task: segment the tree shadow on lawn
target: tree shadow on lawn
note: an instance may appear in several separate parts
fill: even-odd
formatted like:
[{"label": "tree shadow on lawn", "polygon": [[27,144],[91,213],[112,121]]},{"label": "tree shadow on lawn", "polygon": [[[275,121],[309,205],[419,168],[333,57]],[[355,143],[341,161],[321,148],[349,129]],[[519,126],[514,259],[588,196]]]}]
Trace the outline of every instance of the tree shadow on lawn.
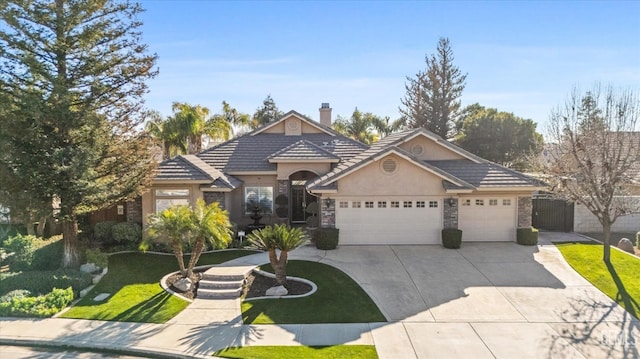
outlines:
[{"label": "tree shadow on lawn", "polygon": [[113,320],[118,321],[147,322],[151,320],[159,311],[163,309],[163,305],[173,296],[164,290],[141,303],[135,305],[124,311],[120,314],[114,317]]}]

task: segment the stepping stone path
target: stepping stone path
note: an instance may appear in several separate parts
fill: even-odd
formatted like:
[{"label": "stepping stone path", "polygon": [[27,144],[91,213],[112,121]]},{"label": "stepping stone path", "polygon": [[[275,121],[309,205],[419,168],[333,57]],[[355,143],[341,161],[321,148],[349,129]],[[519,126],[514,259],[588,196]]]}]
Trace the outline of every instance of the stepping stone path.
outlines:
[{"label": "stepping stone path", "polygon": [[198,299],[227,299],[236,298],[240,296],[247,276],[255,266],[219,266],[213,267],[204,272],[202,279],[200,280],[197,295]]},{"label": "stepping stone path", "polygon": [[110,296],[110,293],[101,293],[97,295],[97,296],[93,298],[93,301],[100,302],[98,301],[102,301],[106,299]]}]

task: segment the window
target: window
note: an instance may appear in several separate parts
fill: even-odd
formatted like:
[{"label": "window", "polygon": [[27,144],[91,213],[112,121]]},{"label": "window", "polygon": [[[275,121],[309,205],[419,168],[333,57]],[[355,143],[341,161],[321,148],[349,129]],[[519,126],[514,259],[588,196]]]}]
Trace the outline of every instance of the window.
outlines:
[{"label": "window", "polygon": [[366,201],[365,204],[365,208],[374,208],[374,204],[373,206],[374,202],[372,201]]},{"label": "window", "polygon": [[489,201],[489,205],[492,206],[497,206],[498,200],[496,199],[490,199]]},{"label": "window", "polygon": [[189,189],[155,189],[155,210],[157,214],[167,209],[172,206],[183,205],[190,205],[190,193]]},{"label": "window", "polygon": [[403,207],[406,208],[412,208],[412,201],[404,201],[403,203]]},{"label": "window", "polygon": [[477,206],[484,206],[484,200],[480,199],[476,199],[475,204]]},{"label": "window", "polygon": [[416,208],[425,208],[425,201],[416,201]]},{"label": "window", "polygon": [[251,186],[249,187],[245,187],[245,203],[246,213],[248,214],[252,212],[252,208],[258,208],[264,213],[272,213],[273,203],[273,187]]},{"label": "window", "polygon": [[393,208],[399,208],[399,201],[391,201],[391,203],[390,207]]},{"label": "window", "polygon": [[348,202],[346,201],[340,201],[339,206],[341,208],[348,208]]},{"label": "window", "polygon": [[385,201],[378,201],[378,208],[386,208],[387,206],[387,202]]},{"label": "window", "polygon": [[438,201],[429,201],[429,208],[437,208],[438,206]]},{"label": "window", "polygon": [[470,206],[471,201],[469,200],[471,199],[464,199],[466,200],[462,201],[462,206]]},{"label": "window", "polygon": [[353,201],[352,204],[352,208],[361,208],[361,202],[359,201]]},{"label": "window", "polygon": [[503,199],[503,203],[502,201],[503,206],[510,206],[511,204],[511,200],[509,199]]}]

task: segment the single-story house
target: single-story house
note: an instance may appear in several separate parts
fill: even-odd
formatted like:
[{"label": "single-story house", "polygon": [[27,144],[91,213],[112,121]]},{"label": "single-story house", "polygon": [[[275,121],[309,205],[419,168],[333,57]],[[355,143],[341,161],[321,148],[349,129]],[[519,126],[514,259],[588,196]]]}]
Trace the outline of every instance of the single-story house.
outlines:
[{"label": "single-story house", "polygon": [[288,223],[293,225],[317,222],[320,227],[334,227],[340,229],[340,244],[440,244],[440,231],[444,228],[460,228],[463,232],[463,241],[515,241],[517,227],[531,227],[531,195],[541,187],[535,179],[478,157],[423,129],[415,129],[392,134],[369,146],[344,136],[331,129],[331,109],[328,104],[321,104],[319,123],[294,111],[255,130],[194,155],[183,155],[160,162],[149,191],[143,194],[141,203],[143,219],[147,214],[160,211],[174,204],[191,204],[201,197],[208,203],[216,201],[229,212],[230,219],[241,228],[251,223],[251,207],[259,202],[264,214],[262,223]]}]

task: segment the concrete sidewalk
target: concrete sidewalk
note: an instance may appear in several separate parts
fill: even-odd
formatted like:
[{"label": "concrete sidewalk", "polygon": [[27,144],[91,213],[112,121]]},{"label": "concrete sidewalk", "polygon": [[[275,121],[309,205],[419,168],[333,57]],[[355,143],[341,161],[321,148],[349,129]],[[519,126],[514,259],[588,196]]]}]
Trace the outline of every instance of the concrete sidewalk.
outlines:
[{"label": "concrete sidewalk", "polygon": [[[239,300],[196,300],[177,316],[165,324],[122,323],[63,319],[28,320],[0,319],[0,340],[4,343],[35,344],[39,343],[129,351],[144,354],[160,354],[171,357],[210,357],[214,351],[233,346],[266,345],[315,345],[360,344],[375,345],[380,358],[412,358],[435,357],[460,358],[557,358],[639,358],[640,323],[614,302],[587,282],[568,265],[552,242],[585,240],[575,234],[555,233],[540,233],[540,245],[530,247],[509,243],[464,243],[460,250],[448,250],[436,245],[414,246],[343,246],[333,251],[323,251],[307,246],[292,252],[289,258],[323,262],[341,269],[357,281],[373,299],[389,321],[384,323],[261,325],[242,325]],[[241,268],[267,263],[266,253],[237,258],[222,265]]]}]

